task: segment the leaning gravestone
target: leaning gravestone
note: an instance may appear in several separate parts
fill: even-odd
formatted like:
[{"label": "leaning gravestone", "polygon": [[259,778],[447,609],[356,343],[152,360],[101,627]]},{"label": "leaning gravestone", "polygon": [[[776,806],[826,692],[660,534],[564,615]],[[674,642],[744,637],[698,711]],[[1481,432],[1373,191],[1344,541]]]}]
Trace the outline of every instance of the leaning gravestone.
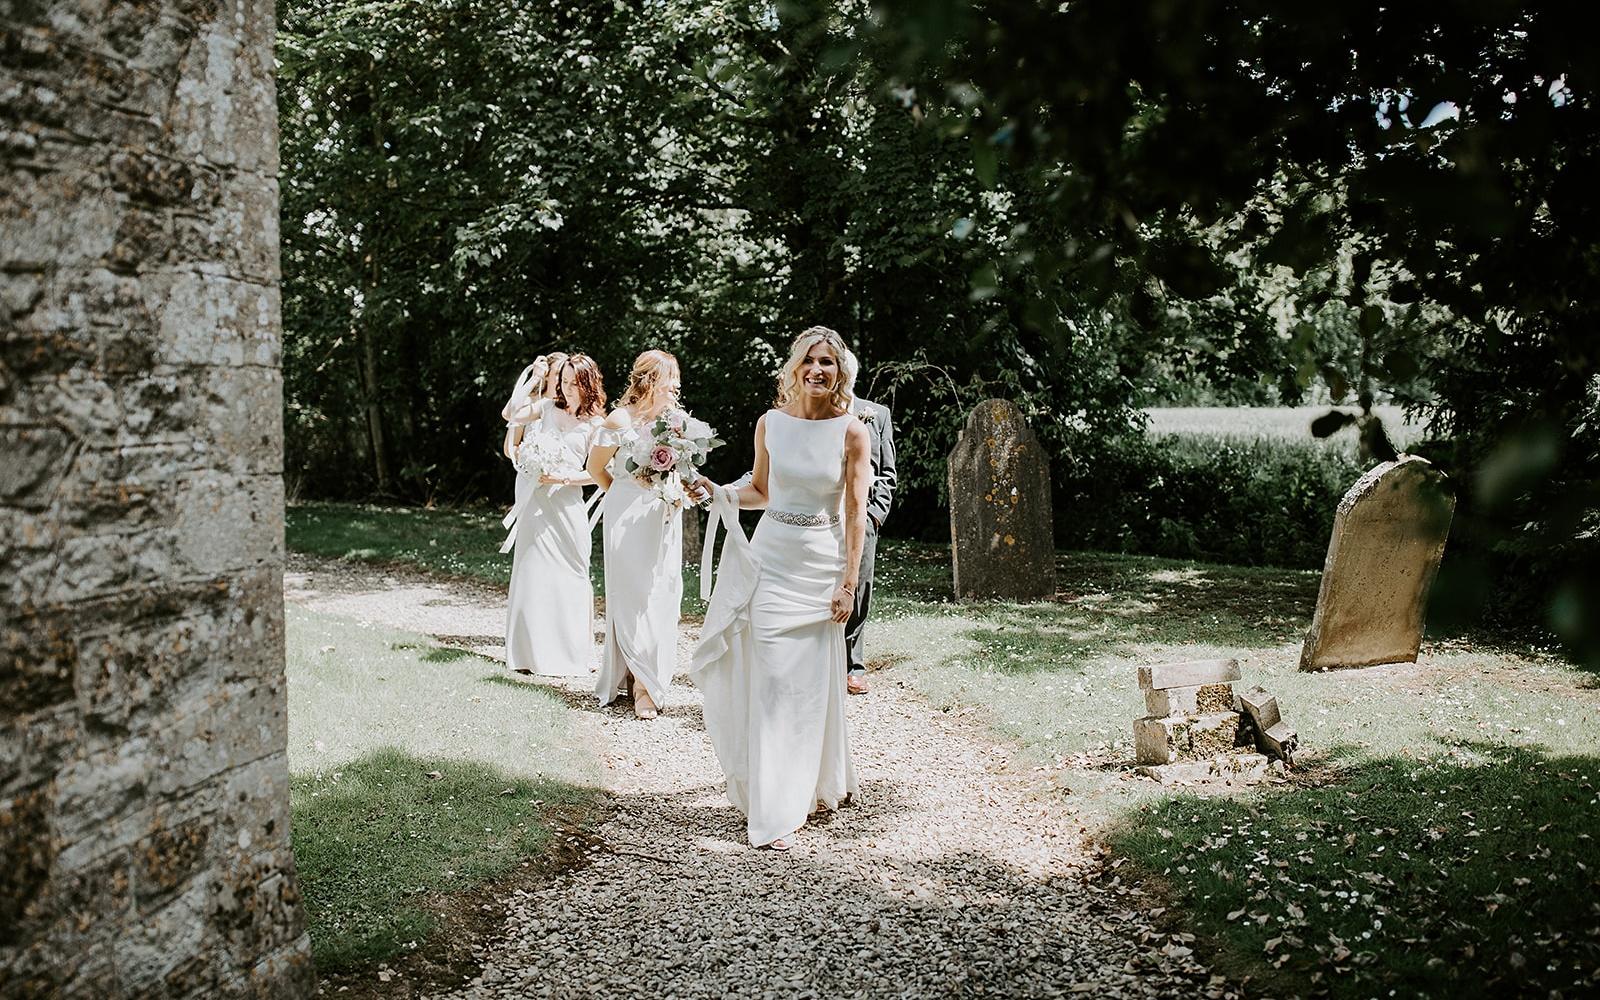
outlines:
[{"label": "leaning gravestone", "polygon": [[1013,402],[993,398],[975,407],[948,461],[954,585],[958,599],[992,598],[1026,600],[1050,597],[1056,589],[1049,461]]},{"label": "leaning gravestone", "polygon": [[1455,505],[1454,491],[1443,475],[1425,459],[1409,456],[1374,467],[1350,489],[1338,506],[1313,621],[1302,650],[1300,669],[1308,671],[1415,661],[1419,651],[1428,592],[1440,564]]}]

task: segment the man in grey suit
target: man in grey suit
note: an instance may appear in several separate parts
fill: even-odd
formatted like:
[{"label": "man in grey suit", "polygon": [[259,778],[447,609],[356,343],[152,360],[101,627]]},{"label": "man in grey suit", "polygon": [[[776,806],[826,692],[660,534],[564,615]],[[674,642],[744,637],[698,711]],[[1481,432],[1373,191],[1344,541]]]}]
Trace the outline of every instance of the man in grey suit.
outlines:
[{"label": "man in grey suit", "polygon": [[891,413],[886,406],[858,397],[853,410],[869,429],[873,477],[868,496],[867,512],[868,516],[854,610],[846,626],[845,635],[847,650],[847,689],[850,694],[865,694],[868,690],[865,674],[865,626],[870,610],[877,539],[882,526],[890,513],[897,481]]}]

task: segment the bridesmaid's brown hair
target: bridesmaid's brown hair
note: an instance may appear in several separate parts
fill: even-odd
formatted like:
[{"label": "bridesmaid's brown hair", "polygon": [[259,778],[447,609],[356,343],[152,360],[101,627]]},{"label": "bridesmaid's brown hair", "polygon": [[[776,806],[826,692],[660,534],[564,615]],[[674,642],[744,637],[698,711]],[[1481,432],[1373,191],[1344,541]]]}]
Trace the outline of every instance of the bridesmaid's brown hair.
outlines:
[{"label": "bridesmaid's brown hair", "polygon": [[[572,367],[579,397],[575,412],[576,416],[586,418],[604,416],[606,400],[601,371],[597,363],[585,354],[579,353],[569,356],[563,363],[563,367]],[[567,404],[562,386],[564,371],[557,381],[555,401],[558,408],[566,409]]]}]

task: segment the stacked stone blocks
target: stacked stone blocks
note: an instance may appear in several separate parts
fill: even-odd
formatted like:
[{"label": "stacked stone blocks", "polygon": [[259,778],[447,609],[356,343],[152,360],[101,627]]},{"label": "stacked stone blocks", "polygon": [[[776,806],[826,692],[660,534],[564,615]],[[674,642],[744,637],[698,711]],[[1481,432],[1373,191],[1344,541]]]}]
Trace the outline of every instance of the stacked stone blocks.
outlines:
[{"label": "stacked stone blocks", "polygon": [[1146,702],[1147,716],[1134,722],[1136,761],[1142,765],[1161,765],[1210,756],[1233,748],[1238,736],[1240,716],[1233,709],[1232,682],[1240,677],[1236,659],[1191,661],[1138,668],[1138,683]]}]

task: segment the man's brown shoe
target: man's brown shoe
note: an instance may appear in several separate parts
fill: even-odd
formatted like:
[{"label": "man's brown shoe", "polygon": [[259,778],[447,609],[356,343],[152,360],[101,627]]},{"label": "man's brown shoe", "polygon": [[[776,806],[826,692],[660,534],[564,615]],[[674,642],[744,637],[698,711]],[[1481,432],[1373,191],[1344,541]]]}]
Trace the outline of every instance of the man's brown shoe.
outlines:
[{"label": "man's brown shoe", "polygon": [[847,693],[853,695],[865,694],[868,693],[869,688],[864,676],[852,674],[847,676]]}]

